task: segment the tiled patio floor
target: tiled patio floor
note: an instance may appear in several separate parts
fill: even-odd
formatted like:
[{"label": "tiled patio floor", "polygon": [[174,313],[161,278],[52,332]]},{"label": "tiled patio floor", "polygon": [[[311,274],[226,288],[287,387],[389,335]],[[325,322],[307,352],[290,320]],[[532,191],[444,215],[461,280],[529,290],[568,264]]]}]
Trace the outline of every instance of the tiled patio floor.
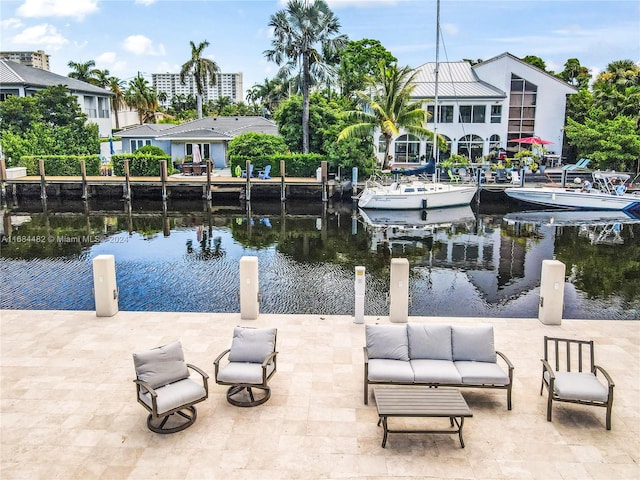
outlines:
[{"label": "tiled patio floor", "polygon": [[[461,450],[456,435],[390,435],[386,449],[382,449],[375,404],[363,405],[362,394],[364,327],[353,323],[351,316],[261,315],[257,321],[241,321],[238,314],[120,312],[112,318],[97,318],[93,312],[37,311],[1,311],[1,479],[236,479],[407,478],[510,479],[640,479],[640,321],[564,321],[562,326],[544,326],[535,319],[410,318],[416,322],[468,324],[484,322],[495,326],[496,345],[515,365],[513,411],[507,411],[504,390],[462,390],[474,416],[464,423],[465,448]],[[272,381],[272,398],[264,405],[243,410],[226,403],[225,388],[210,381],[210,399],[198,405],[198,419],[192,427],[173,435],[156,435],[145,428],[146,411],[136,403],[131,353],[180,339],[188,361],[213,374],[212,359],[229,346],[234,325],[277,326],[278,330],[279,371]],[[541,369],[542,339],[545,334],[596,340],[596,361],[607,369],[616,383],[612,431],[604,429],[604,409],[565,404],[555,405],[553,423],[545,421],[545,398],[539,395]],[[448,425],[447,419],[433,420],[432,429]],[[367,323],[388,323],[386,318],[367,317]]]}]

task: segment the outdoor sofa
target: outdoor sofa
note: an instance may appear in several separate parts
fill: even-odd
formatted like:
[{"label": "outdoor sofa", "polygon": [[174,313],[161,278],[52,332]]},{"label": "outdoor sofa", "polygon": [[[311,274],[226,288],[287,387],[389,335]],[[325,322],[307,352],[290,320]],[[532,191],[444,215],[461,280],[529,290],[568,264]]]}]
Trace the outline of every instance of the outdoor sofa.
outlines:
[{"label": "outdoor sofa", "polygon": [[[366,325],[366,345],[364,349],[364,403],[368,405],[369,385],[377,384],[415,385],[506,389],[507,393],[507,406],[510,411],[512,407],[511,398],[514,367],[505,355],[494,348],[494,334],[492,325],[461,326],[438,324],[407,323],[403,325]],[[502,359],[507,368],[507,373],[498,363],[498,358]]]}]

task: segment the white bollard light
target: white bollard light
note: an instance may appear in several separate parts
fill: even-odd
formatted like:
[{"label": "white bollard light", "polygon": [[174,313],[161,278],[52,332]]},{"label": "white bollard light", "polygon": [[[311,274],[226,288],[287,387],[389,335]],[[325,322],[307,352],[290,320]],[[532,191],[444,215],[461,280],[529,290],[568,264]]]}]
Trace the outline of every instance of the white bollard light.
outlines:
[{"label": "white bollard light", "polygon": [[254,256],[243,256],[240,260],[239,264],[240,276],[240,314],[242,320],[254,320],[258,318],[259,312],[259,301],[258,264],[258,258]]},{"label": "white bollard light", "polygon": [[543,260],[542,267],[540,289],[539,312],[539,321],[546,325],[560,325],[562,320],[564,301],[565,264],[557,260]]},{"label": "white bollard light", "polygon": [[408,323],[409,279],[409,261],[405,258],[395,258],[391,260],[390,279],[390,291],[389,320],[394,323]]},{"label": "white bollard light", "polygon": [[366,270],[364,266],[355,266],[355,283],[354,287],[355,295],[355,299],[354,322],[357,324],[364,324],[364,313],[365,295],[366,287],[365,272]]},{"label": "white bollard light", "polygon": [[109,317],[115,315],[118,311],[118,290],[116,280],[115,263],[115,259],[113,255],[103,255],[96,256],[93,260],[93,269],[94,293],[96,312],[96,317]]}]

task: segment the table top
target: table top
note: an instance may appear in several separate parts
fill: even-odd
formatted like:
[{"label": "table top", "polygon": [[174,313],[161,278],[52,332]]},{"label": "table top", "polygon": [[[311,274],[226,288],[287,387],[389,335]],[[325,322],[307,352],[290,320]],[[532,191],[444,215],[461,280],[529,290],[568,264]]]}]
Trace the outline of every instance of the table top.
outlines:
[{"label": "table top", "polygon": [[374,388],[374,395],[379,416],[424,417],[469,417],[473,416],[464,398],[457,389],[445,388],[412,387],[408,388],[379,388]]}]

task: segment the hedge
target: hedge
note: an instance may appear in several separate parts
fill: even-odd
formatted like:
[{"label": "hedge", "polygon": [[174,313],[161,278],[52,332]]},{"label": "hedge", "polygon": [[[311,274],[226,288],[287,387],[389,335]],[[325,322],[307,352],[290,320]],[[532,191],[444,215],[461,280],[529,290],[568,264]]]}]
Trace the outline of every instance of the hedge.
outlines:
[{"label": "hedge", "polygon": [[101,160],[99,155],[41,155],[37,156],[22,156],[18,162],[18,166],[27,167],[27,175],[39,175],[39,160],[44,160],[45,174],[55,176],[79,176],[82,174],[80,161],[84,159],[86,172],[87,176],[96,176],[100,175]]},{"label": "hedge", "polygon": [[135,154],[124,154],[112,155],[113,176],[124,176],[124,161],[129,159],[129,174],[132,176],[160,176],[160,161],[164,159],[167,163],[168,176],[176,172],[170,156],[137,155]]},{"label": "hedge", "polygon": [[285,160],[285,172],[286,176],[299,177],[315,177],[317,169],[326,158],[324,155],[311,153],[309,154],[277,154],[258,157],[235,155],[231,156],[229,164],[233,176],[235,176],[235,170],[238,165],[244,170],[246,167],[246,161],[250,161],[254,166],[254,171],[263,170],[266,165],[271,165],[271,176],[281,176],[280,165],[281,160]]}]

